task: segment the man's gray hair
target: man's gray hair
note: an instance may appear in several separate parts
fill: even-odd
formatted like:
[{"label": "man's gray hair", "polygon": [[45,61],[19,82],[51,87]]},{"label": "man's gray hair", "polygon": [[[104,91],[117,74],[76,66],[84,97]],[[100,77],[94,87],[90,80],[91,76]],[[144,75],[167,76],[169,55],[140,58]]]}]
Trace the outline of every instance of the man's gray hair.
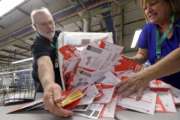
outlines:
[{"label": "man's gray hair", "polygon": [[51,16],[52,16],[52,15],[48,8],[43,7],[39,9],[34,9],[31,13],[31,18],[32,24],[35,24],[35,21],[34,16],[37,14],[41,13],[45,13]]}]

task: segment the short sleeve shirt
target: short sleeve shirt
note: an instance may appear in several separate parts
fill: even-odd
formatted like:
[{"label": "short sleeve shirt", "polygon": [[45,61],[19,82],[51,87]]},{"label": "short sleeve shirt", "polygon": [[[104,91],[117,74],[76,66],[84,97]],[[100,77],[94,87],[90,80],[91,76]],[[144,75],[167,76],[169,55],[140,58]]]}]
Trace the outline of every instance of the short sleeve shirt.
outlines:
[{"label": "short sleeve shirt", "polygon": [[[151,64],[153,64],[157,61],[156,52],[156,43],[157,39],[156,32],[158,26],[156,24],[148,23],[144,25],[143,29],[138,41],[138,47],[143,49],[147,49],[148,51],[148,59]],[[164,40],[161,47],[161,57],[164,57],[174,50],[179,47],[180,41],[180,20],[177,20],[174,24],[173,32],[173,36],[169,39]],[[161,78],[159,79],[163,80],[168,83],[178,88],[180,88],[180,74],[179,72],[172,75]],[[166,69],[171,69],[169,68],[168,68]]]},{"label": "short sleeve shirt", "polygon": [[[56,31],[55,34],[54,38],[53,36],[53,40],[52,42],[48,40],[48,39],[37,33],[36,38],[35,36],[35,41],[32,46],[32,52],[34,60],[33,63],[33,70],[32,74],[33,78],[35,81],[35,82],[40,83],[38,75],[38,67],[37,62],[38,58],[42,57],[43,56],[49,56],[53,64],[55,75],[55,79],[56,83],[60,84],[61,86],[60,73],[58,64],[57,60],[58,61],[57,49],[56,49],[57,44],[57,40],[60,33],[60,31]],[[39,87],[42,89],[42,86]]]}]

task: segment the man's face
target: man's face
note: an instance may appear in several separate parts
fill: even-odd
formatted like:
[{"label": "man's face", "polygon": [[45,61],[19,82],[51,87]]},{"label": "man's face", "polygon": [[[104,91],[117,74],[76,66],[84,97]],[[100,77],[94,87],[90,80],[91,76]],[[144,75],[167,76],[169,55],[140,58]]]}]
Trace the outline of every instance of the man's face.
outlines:
[{"label": "man's face", "polygon": [[55,33],[55,24],[53,19],[52,16],[46,13],[43,13],[36,15],[35,20],[35,27],[37,32],[43,36],[50,40],[52,40],[53,37]]}]

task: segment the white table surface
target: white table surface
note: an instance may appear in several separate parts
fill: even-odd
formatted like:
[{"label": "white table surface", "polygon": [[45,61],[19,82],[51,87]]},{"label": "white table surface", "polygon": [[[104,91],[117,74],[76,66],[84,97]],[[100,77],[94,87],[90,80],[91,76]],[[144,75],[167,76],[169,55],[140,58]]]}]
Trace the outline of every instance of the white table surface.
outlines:
[{"label": "white table surface", "polygon": [[[36,110],[32,111],[24,112],[13,114],[6,114],[16,106],[0,106],[0,120],[63,120],[90,120],[87,118],[74,115],[73,117],[69,118],[60,118],[55,116],[51,114],[46,111],[42,110]],[[180,106],[179,106],[176,113],[156,113],[153,115],[146,114],[144,113],[140,113],[135,111],[125,110],[117,112],[115,116],[115,120],[180,120]]]},{"label": "white table surface", "polygon": [[[63,120],[89,120],[89,119],[82,117],[76,116],[76,115],[70,118],[60,118],[53,115],[47,112],[48,111],[40,110],[32,111],[19,113],[13,114],[6,114],[11,108],[12,110],[12,106],[1,106],[0,109],[0,120]],[[118,112],[116,114],[115,120],[117,119],[118,120],[180,120],[180,109],[178,109],[178,112],[174,113],[156,113],[153,115],[146,114],[133,111],[128,111],[126,110]]]}]

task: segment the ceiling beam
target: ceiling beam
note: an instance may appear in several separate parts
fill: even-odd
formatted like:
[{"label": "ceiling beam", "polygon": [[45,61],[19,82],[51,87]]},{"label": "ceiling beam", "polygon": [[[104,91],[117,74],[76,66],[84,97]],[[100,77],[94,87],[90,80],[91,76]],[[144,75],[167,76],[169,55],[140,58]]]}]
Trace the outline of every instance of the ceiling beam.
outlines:
[{"label": "ceiling beam", "polygon": [[42,0],[41,0],[47,7],[48,5],[48,3],[46,1]]},{"label": "ceiling beam", "polygon": [[[22,40],[18,41],[29,46],[33,45],[31,44],[24,40]],[[33,42],[30,40],[29,40],[29,41]]]},{"label": "ceiling beam", "polygon": [[7,63],[12,61],[13,60],[9,61],[8,59],[4,59],[0,58],[0,61],[7,62]]},{"label": "ceiling beam", "polygon": [[31,56],[26,54],[23,52],[19,52],[16,50],[10,50],[2,49],[1,51],[14,54],[15,56],[18,55],[24,56],[27,57],[31,57]]},{"label": "ceiling beam", "polygon": [[6,28],[2,25],[0,25],[1,30],[2,29],[4,29]]},{"label": "ceiling beam", "polygon": [[29,15],[31,14],[26,11],[18,7],[17,6],[17,10],[18,10],[24,14],[28,16],[31,16]]},{"label": "ceiling beam", "polygon": [[[89,1],[84,1],[83,4],[87,7],[83,9],[81,5],[77,4],[78,5],[73,5],[62,10],[58,11],[57,12],[53,14],[53,16],[56,22],[65,20],[66,19],[73,16],[77,15],[80,11],[84,11],[91,10],[94,8],[96,8],[103,5],[104,4],[111,2],[112,1],[100,0],[87,0]],[[19,36],[23,37],[31,34],[34,32],[31,26],[31,24],[27,24],[29,25],[24,26],[26,27],[20,28],[10,33],[8,33],[5,35],[0,37],[0,43],[1,41],[0,48],[2,45],[2,47],[6,45],[7,41],[10,41],[9,38],[17,37]]]},{"label": "ceiling beam", "polygon": [[27,51],[31,51],[31,49],[28,45],[28,47],[26,46],[22,46],[15,44],[13,44],[13,46]]},{"label": "ceiling beam", "polygon": [[1,71],[0,69],[1,72],[3,67],[4,69],[4,67],[9,65],[9,63],[4,62],[0,61],[0,67]]},{"label": "ceiling beam", "polygon": [[1,70],[4,69],[7,65],[8,67],[10,63],[5,62],[1,61],[0,62],[0,72],[5,70]]},{"label": "ceiling beam", "polygon": [[84,10],[86,7],[82,0],[77,0],[75,1],[81,5]]},{"label": "ceiling beam", "polygon": [[10,59],[15,60],[19,60],[24,58],[21,58],[12,56],[0,55],[1,58],[7,58],[9,60]]}]

